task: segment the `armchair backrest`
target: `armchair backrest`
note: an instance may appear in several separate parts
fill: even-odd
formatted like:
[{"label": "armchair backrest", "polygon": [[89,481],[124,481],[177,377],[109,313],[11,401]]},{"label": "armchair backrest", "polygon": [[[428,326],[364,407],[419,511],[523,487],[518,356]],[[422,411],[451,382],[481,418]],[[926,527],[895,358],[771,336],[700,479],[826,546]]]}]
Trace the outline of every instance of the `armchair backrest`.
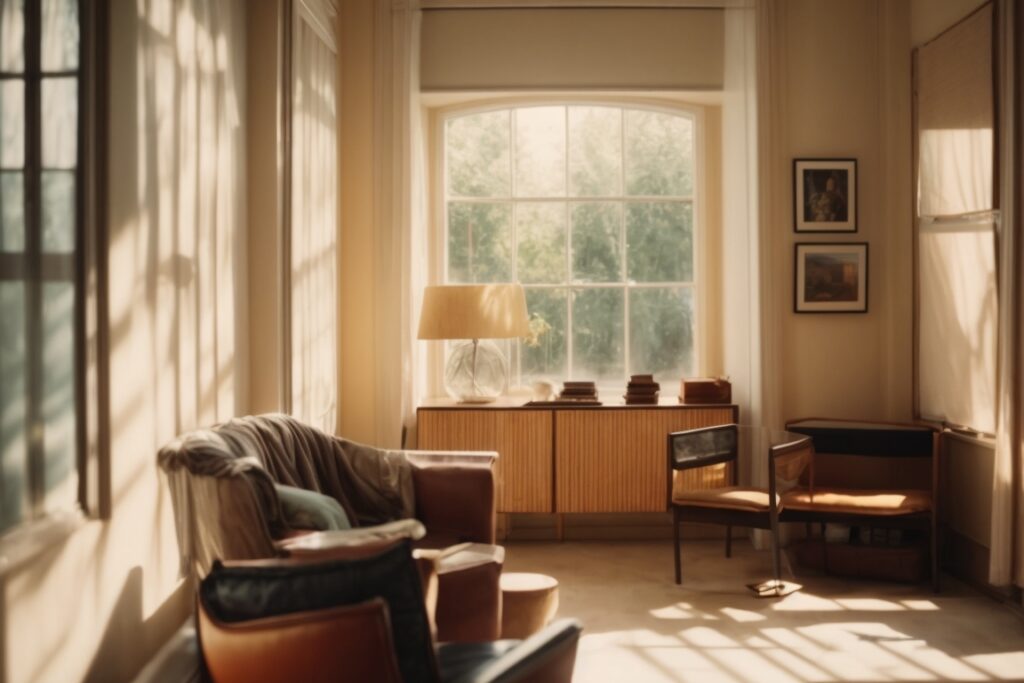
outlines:
[{"label": "armchair backrest", "polygon": [[184,575],[206,575],[215,559],[241,559],[274,556],[273,540],[288,532],[274,484],[282,484],[311,490],[335,498],[354,525],[369,525],[415,516],[412,466],[401,452],[382,450],[334,437],[286,415],[273,414],[235,418],[223,424],[186,434],[161,449],[157,458],[159,467],[168,475]]},{"label": "armchair backrest", "polygon": [[207,668],[215,683],[248,683],[252,681],[271,683],[287,683],[301,681],[341,683],[371,681],[386,683],[403,683],[397,662],[387,605],[380,597],[353,605],[279,615],[237,623],[231,623],[216,619],[201,599],[197,612],[200,640]]},{"label": "armchair backrest", "polygon": [[[386,622],[391,633],[391,643],[378,639],[374,651],[385,648],[392,652],[403,681],[433,683],[438,677],[421,568],[413,558],[409,539],[403,539],[383,546],[375,545],[370,550],[383,549],[364,557],[360,552],[348,559],[313,562],[290,559],[242,563],[226,566],[218,562],[199,586],[200,608],[208,614],[208,626],[223,639],[208,644],[200,621],[200,638],[205,656],[217,659],[222,655],[211,651],[212,646],[228,643],[230,655],[248,633],[245,629],[249,624],[261,634],[280,625],[286,634],[300,631],[302,626],[286,618],[292,615],[301,622],[305,616],[342,607],[351,608],[378,598],[386,604]],[[319,625],[317,631],[355,628],[360,618],[367,621],[367,628],[380,629],[380,616],[367,606],[367,612],[337,613],[331,625]],[[282,649],[283,656],[290,656],[287,637],[278,645],[267,635],[266,649]],[[281,680],[306,680],[301,675]],[[266,680],[263,676],[248,680]],[[379,680],[371,677],[356,680]]]}]

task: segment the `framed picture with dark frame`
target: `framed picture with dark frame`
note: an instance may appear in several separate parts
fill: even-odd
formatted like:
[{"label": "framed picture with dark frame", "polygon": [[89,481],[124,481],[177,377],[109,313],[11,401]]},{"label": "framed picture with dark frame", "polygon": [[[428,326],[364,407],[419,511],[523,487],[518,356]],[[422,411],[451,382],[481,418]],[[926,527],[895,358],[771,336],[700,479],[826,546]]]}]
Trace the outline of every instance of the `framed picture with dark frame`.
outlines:
[{"label": "framed picture with dark frame", "polygon": [[868,309],[868,242],[854,243],[795,243],[794,284],[794,313],[866,313]]},{"label": "framed picture with dark frame", "polygon": [[793,193],[794,197],[794,231],[798,233],[831,232],[857,232],[857,159],[794,159]]}]

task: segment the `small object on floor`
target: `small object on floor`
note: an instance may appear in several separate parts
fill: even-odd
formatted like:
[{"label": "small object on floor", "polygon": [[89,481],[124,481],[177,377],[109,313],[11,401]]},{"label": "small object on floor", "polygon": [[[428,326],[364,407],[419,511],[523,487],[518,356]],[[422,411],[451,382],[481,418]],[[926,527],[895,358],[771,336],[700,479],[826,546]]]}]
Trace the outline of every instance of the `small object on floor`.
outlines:
[{"label": "small object on floor", "polygon": [[768,598],[783,597],[793,593],[802,589],[803,585],[792,582],[772,579],[757,583],[747,585],[757,598]]},{"label": "small object on floor", "polygon": [[558,581],[553,577],[537,573],[511,573],[502,573],[500,580],[502,596],[502,625],[501,638],[506,639],[523,639],[543,629],[555,616],[558,606]]}]

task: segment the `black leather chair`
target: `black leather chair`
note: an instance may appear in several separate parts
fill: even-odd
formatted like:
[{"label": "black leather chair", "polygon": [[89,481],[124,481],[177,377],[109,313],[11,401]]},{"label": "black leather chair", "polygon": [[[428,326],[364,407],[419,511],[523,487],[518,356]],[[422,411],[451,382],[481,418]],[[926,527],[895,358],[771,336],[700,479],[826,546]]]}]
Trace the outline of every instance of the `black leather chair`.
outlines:
[{"label": "black leather chair", "polygon": [[379,681],[383,683],[510,683],[514,682],[563,683],[571,682],[581,625],[575,620],[559,620],[526,640],[503,640],[478,643],[436,643],[429,614],[431,587],[437,582],[429,564],[415,559],[408,538],[355,553],[352,557],[316,562],[275,559],[216,565],[200,585],[198,603],[198,628],[203,658],[214,683],[250,681]]}]

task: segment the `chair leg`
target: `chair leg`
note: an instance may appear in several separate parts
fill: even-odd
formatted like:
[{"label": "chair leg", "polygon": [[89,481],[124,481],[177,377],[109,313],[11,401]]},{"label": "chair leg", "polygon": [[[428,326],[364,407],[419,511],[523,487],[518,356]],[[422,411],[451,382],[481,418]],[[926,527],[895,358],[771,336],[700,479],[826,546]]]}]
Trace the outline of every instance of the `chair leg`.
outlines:
[{"label": "chair leg", "polygon": [[772,551],[773,577],[777,585],[781,579],[780,542],[779,538],[778,523],[772,525],[771,532]]},{"label": "chair leg", "polygon": [[938,552],[938,539],[937,526],[935,522],[933,512],[933,519],[930,532],[931,572],[932,578],[932,589],[935,594],[940,593],[939,563]]},{"label": "chair leg", "polygon": [[675,584],[681,584],[681,568],[680,545],[680,531],[679,526],[680,522],[679,518],[678,509],[674,507],[673,512],[673,527],[674,549]]},{"label": "chair leg", "polygon": [[726,525],[725,553],[725,558],[731,558],[731,525]]},{"label": "chair leg", "polygon": [[820,529],[822,553],[822,570],[823,574],[828,574],[828,559],[826,535],[825,536],[826,525],[823,521],[820,524]]}]

